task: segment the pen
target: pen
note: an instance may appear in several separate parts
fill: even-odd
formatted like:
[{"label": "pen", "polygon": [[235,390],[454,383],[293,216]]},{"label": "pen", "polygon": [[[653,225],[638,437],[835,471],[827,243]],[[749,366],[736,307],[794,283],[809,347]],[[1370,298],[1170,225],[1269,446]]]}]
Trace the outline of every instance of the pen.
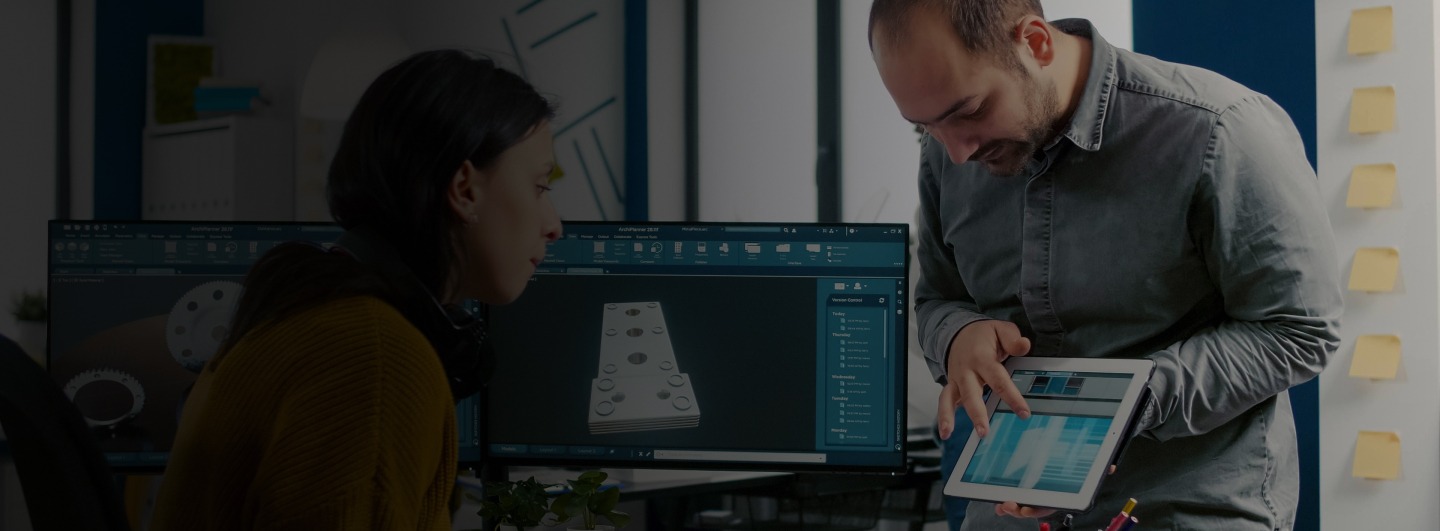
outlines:
[{"label": "pen", "polygon": [[1129,531],[1136,527],[1138,523],[1138,519],[1132,515],[1124,524],[1120,529],[1120,531]]},{"label": "pen", "polygon": [[1124,525],[1128,522],[1131,512],[1137,503],[1134,498],[1130,498],[1125,505],[1121,512],[1114,517],[1104,531],[1120,531]]},{"label": "pen", "polygon": [[1073,514],[1066,514],[1060,525],[1058,527],[1056,531],[1072,531],[1071,527],[1073,519]]}]

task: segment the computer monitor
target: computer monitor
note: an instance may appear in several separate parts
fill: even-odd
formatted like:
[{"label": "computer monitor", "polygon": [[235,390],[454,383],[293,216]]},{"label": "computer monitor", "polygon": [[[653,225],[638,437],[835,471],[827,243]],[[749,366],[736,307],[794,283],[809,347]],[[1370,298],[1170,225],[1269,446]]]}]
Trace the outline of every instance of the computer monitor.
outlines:
[{"label": "computer monitor", "polygon": [[512,304],[491,308],[490,338],[497,357],[486,400],[487,461],[507,465],[587,465],[642,468],[895,472],[904,468],[908,230],[905,224],[794,224],[567,222],[564,236],[552,244],[525,292]]},{"label": "computer monitor", "polygon": [[[234,223],[228,222],[50,221],[49,226],[49,373],[78,407],[112,466],[121,469],[160,469],[165,465],[176,431],[182,400],[202,367],[224,338],[248,268],[272,247],[287,241],[333,242],[343,231],[336,225],[314,223]],[[476,400],[468,399],[457,405],[461,462],[476,462],[480,457]]]}]

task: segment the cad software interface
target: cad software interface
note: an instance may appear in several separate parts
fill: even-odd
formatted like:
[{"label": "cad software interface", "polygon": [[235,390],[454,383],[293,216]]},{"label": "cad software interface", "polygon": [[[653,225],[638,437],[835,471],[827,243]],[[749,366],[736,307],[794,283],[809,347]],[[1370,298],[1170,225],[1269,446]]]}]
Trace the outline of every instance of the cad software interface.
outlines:
[{"label": "cad software interface", "polygon": [[566,223],[564,238],[551,244],[546,258],[517,302],[491,308],[490,336],[497,353],[496,372],[488,387],[487,448],[489,455],[510,462],[585,461],[664,467],[688,464],[764,466],[882,468],[903,464],[907,232],[904,225],[815,225]]},{"label": "cad software interface", "polygon": [[[329,224],[199,223],[121,222],[109,223],[50,222],[49,242],[50,326],[49,371],[57,383],[75,403],[113,466],[162,467],[172,446],[183,398],[206,361],[213,355],[225,336],[248,268],[271,248],[285,241],[333,242],[343,231]],[[462,461],[479,460],[477,409],[471,398],[457,405]]]}]

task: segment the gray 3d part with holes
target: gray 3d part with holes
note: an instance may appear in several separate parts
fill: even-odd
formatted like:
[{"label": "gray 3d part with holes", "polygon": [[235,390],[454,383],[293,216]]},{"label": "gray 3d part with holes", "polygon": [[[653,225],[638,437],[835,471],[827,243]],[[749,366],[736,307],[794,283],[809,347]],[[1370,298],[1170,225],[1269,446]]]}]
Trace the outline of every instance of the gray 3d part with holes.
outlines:
[{"label": "gray 3d part with holes", "polygon": [[680,371],[660,302],[631,302],[604,304],[598,373],[592,384],[589,408],[589,429],[592,434],[629,432],[694,427],[699,425],[700,411],[689,375]]}]

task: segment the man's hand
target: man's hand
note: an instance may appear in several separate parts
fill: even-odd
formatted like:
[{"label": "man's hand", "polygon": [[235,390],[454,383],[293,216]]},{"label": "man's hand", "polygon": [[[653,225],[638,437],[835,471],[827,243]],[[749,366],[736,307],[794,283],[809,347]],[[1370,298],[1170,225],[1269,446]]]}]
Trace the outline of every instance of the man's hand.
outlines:
[{"label": "man's hand", "polygon": [[1017,518],[1027,518],[1036,519],[1048,517],[1058,511],[1051,509],[1045,509],[1018,505],[1016,502],[1010,501],[995,505],[995,512],[997,516],[1009,516]]},{"label": "man's hand", "polygon": [[[1011,501],[995,504],[995,514],[998,516],[1009,516],[1017,518],[1028,518],[1037,519],[1047,517],[1057,512],[1056,510],[1022,506],[1015,502]],[[1116,470],[1116,465],[1111,465],[1108,469],[1107,474],[1112,475]]]},{"label": "man's hand", "polygon": [[1025,356],[1030,350],[1030,341],[1020,335],[1018,328],[1011,322],[996,320],[983,320],[968,324],[952,339],[947,356],[947,383],[942,389],[937,415],[937,423],[941,438],[948,440],[954,427],[954,417],[957,407],[963,407],[974,424],[977,434],[982,437],[988,435],[988,420],[982,394],[987,384],[1012,409],[1023,419],[1029,419],[1030,411],[1027,404],[1011,380],[1002,362],[1010,356]]}]

